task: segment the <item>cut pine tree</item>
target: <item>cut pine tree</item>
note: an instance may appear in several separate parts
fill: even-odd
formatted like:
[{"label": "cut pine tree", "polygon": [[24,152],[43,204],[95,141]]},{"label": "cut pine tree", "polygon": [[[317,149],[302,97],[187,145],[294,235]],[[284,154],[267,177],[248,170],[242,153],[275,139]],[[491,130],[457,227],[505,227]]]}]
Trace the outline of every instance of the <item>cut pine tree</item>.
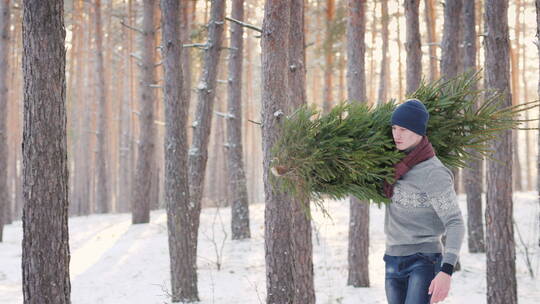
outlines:
[{"label": "cut pine tree", "polygon": [[[304,106],[297,109],[283,123],[283,135],[273,147],[273,158],[271,169],[273,173],[273,182],[284,190],[303,197],[310,197],[318,206],[323,198],[340,199],[353,195],[362,200],[370,200],[378,204],[390,201],[381,194],[383,181],[393,182],[394,166],[405,155],[394,147],[391,131],[390,118],[397,103],[393,99],[387,103],[371,107],[361,104],[339,104],[327,114],[323,115],[313,107]],[[489,157],[492,151],[485,144],[503,130],[518,129],[525,120],[520,119],[520,113],[528,109],[539,107],[540,102],[536,101],[499,109],[500,95],[495,95],[476,106],[475,105],[484,94],[481,90],[473,89],[480,78],[478,73],[466,73],[446,81],[441,80],[431,83],[422,83],[419,88],[408,97],[418,99],[424,103],[430,114],[427,135],[442,162],[450,168],[466,167],[466,161],[474,157]]]}]

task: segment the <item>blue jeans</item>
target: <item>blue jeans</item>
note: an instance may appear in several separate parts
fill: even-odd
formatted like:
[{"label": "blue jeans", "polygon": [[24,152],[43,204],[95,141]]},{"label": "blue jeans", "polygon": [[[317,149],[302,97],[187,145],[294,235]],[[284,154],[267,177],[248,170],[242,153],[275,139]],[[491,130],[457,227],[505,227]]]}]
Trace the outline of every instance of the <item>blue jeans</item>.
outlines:
[{"label": "blue jeans", "polygon": [[385,267],[385,288],[388,304],[429,304],[431,296],[427,293],[432,280],[440,270],[442,257],[441,253],[417,253],[409,256],[394,256],[384,255]]}]

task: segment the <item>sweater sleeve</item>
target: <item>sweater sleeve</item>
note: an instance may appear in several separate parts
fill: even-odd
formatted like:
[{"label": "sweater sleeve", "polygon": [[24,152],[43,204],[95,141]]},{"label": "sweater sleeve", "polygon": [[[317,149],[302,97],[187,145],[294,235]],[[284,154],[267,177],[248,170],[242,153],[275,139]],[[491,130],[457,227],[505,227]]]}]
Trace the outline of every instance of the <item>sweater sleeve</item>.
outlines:
[{"label": "sweater sleeve", "polygon": [[444,167],[434,169],[427,175],[426,186],[426,192],[428,200],[443,224],[446,231],[446,243],[444,247],[442,264],[447,263],[454,266],[457,262],[464,236],[465,229],[462,214],[458,204],[457,196],[454,190],[453,176],[451,171]]}]

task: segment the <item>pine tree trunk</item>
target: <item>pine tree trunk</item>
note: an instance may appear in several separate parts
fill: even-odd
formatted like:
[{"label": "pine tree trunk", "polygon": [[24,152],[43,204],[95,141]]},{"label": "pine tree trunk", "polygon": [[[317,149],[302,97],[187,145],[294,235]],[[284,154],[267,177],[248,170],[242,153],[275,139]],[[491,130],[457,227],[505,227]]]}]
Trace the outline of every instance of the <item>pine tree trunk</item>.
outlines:
[{"label": "pine tree trunk", "polygon": [[439,78],[438,71],[437,49],[436,26],[436,21],[435,0],[425,0],[425,17],[427,33],[429,48],[429,81],[432,82]]},{"label": "pine tree trunk", "polygon": [[77,137],[75,144],[73,157],[74,161],[73,173],[69,175],[73,181],[72,195],[70,198],[69,215],[78,215],[81,209],[82,195],[82,177],[85,172],[86,163],[80,161],[82,158],[82,144],[85,138],[82,129],[83,122],[85,118],[85,107],[87,102],[85,100],[85,65],[86,51],[83,49],[86,44],[85,37],[86,30],[84,26],[84,19],[82,15],[83,7],[83,1],[79,0],[74,2],[75,17],[78,23],[73,29],[73,33],[81,37],[75,41],[77,44],[73,46],[80,51],[77,57],[78,59],[76,63],[74,86],[81,88],[78,90],[74,90],[74,97],[81,101],[77,101],[73,111],[78,111],[77,119],[72,124],[75,133]]},{"label": "pine tree trunk", "polygon": [[[163,99],[162,90],[156,87],[154,91],[154,98],[155,102],[153,103],[154,119],[153,121],[154,125],[153,146],[154,144],[154,159],[153,163],[154,167],[152,174],[150,193],[150,210],[157,210],[160,206],[160,195],[161,181],[162,179],[161,174],[163,166],[164,150],[164,141],[163,143],[164,135],[164,128],[157,128],[158,124],[155,121],[165,121],[161,116],[163,103],[157,101]],[[161,14],[159,6],[160,0],[156,0],[154,3],[155,14],[154,12],[154,24],[153,28],[155,29],[154,41],[154,45],[157,46],[158,41],[161,37],[159,29],[161,21]],[[154,84],[158,84],[164,77],[161,73],[162,69],[154,68]],[[157,51],[154,51],[153,63],[155,68],[160,60],[161,56],[159,56]]]},{"label": "pine tree trunk", "polygon": [[[190,47],[182,50],[181,54],[183,78],[183,93],[189,105],[191,102],[192,76],[191,65],[191,52]],[[191,43],[191,30],[192,26],[190,20],[190,10],[191,6],[189,1],[181,1],[180,32],[181,40],[183,44],[187,44]]]},{"label": "pine tree trunk", "polygon": [[[368,91],[367,102],[372,104],[376,97],[375,94],[375,78],[376,80],[375,71],[375,61],[374,57],[375,57],[374,53],[376,41],[377,31],[377,23],[378,21],[376,15],[377,2],[373,1],[372,5],[373,5],[371,14],[367,16],[371,16],[370,25],[371,41],[367,50],[369,50],[369,74],[368,80],[369,78],[369,83],[367,83],[368,87]],[[367,1],[366,4],[367,7]],[[366,21],[367,24],[367,18]]]},{"label": "pine tree trunk", "polygon": [[[205,198],[210,202],[212,206],[219,206],[224,207],[229,206],[229,200],[228,183],[220,182],[227,179],[227,169],[226,158],[227,154],[226,145],[226,131],[225,133],[226,124],[223,118],[218,116],[218,119],[212,119],[210,130],[216,130],[211,133],[208,146],[209,159],[206,168],[206,175],[204,184],[203,199]],[[217,84],[216,89],[215,101],[213,108],[214,112],[225,113],[227,106],[227,85]],[[223,68],[218,70],[217,78],[222,81],[228,78],[227,73],[227,69]],[[227,65],[227,56],[221,56],[217,64],[219,67]],[[224,24],[223,32],[226,33],[228,24]],[[222,48],[225,49],[226,42],[224,40]]]},{"label": "pine tree trunk", "polygon": [[[293,252],[293,261],[294,299],[293,303],[298,304],[315,304],[316,300],[314,284],[313,255],[312,235],[310,209],[310,203],[309,199],[296,197],[292,200],[291,209],[292,223],[291,236]],[[292,107],[297,108],[306,104],[306,66],[304,22],[304,0],[292,0],[290,11],[290,26],[288,52],[289,60],[288,76],[290,100]]]},{"label": "pine tree trunk", "polygon": [[441,77],[447,80],[456,76],[458,72],[458,64],[459,60],[458,57],[459,53],[458,50],[460,42],[459,39],[459,29],[461,25],[461,16],[462,0],[446,0],[444,8],[444,18],[443,35],[441,43]]},{"label": "pine tree trunk", "polygon": [[101,0],[95,0],[94,6],[95,12],[95,21],[94,25],[95,29],[96,53],[96,75],[98,80],[97,87],[98,114],[97,129],[97,143],[96,166],[97,173],[96,178],[96,209],[97,213],[108,213],[110,210],[110,184],[108,171],[109,155],[108,151],[109,125],[107,117],[107,109],[108,105],[107,92],[107,88],[105,80],[105,74],[103,52],[104,54],[103,43],[103,34],[101,16]]},{"label": "pine tree trunk", "polygon": [[378,95],[378,100],[377,98],[379,104],[387,102],[387,98],[389,79],[388,56],[389,32],[388,28],[389,24],[388,7],[388,0],[382,0],[381,4],[382,40],[382,55],[380,74],[379,88]]},{"label": "pine tree trunk", "polygon": [[422,62],[421,39],[419,29],[419,0],[405,0],[406,33],[406,41],[405,46],[407,54],[406,61],[406,93],[408,94],[416,90],[419,86],[422,75]]},{"label": "pine tree trunk", "polygon": [[290,113],[292,106],[288,103],[289,91],[288,79],[287,75],[289,66],[288,55],[288,43],[290,31],[290,16],[291,9],[289,1],[273,0],[265,0],[261,45],[262,51],[261,59],[262,65],[262,127],[263,163],[263,177],[265,189],[265,247],[266,281],[267,294],[266,303],[293,303],[295,292],[293,266],[294,258],[292,254],[293,246],[290,232],[292,228],[291,213],[292,197],[276,188],[271,183],[272,176],[269,169],[271,164],[271,149],[281,134],[281,124],[286,114]]},{"label": "pine tree trunk", "polygon": [[138,153],[134,187],[135,192],[133,197],[132,216],[132,220],[133,224],[148,223],[150,219],[150,207],[152,198],[154,198],[152,191],[153,178],[156,170],[155,151],[154,97],[154,88],[150,87],[155,83],[154,55],[155,49],[155,31],[154,27],[155,9],[155,0],[143,0],[143,36],[141,40],[142,57],[141,64],[140,101],[139,114],[139,134]]},{"label": "pine tree trunk", "polygon": [[[509,130],[501,133],[496,139],[491,142],[491,148],[494,152],[491,156],[498,161],[488,161],[486,213],[486,251],[487,303],[493,303],[517,304],[515,253],[515,246],[513,229],[512,173],[512,134]],[[503,100],[499,106],[504,107],[511,106],[511,98],[509,78],[509,36],[507,12],[508,6],[508,0],[485,0],[485,30],[486,34],[484,38],[485,52],[485,68],[486,90],[490,91],[496,90],[504,94]]]},{"label": "pine tree trunk", "polygon": [[[253,123],[247,120],[244,120],[246,125],[245,128],[248,133],[245,137],[246,141],[246,149],[244,153],[248,172],[247,177],[249,190],[248,197],[251,202],[260,202],[260,198],[262,191],[260,191],[262,178],[260,175],[260,168],[262,161],[259,134],[260,136],[260,129],[253,126]],[[245,94],[246,98],[244,100],[246,112],[244,116],[252,119],[258,111],[257,102],[253,102],[253,69],[254,65],[253,60],[253,52],[254,48],[252,43],[253,39],[251,35],[248,35],[246,42],[247,46],[246,50],[245,81]],[[253,10],[249,5],[246,10],[246,19],[249,23],[249,17],[253,15]]]},{"label": "pine tree trunk", "polygon": [[346,67],[345,61],[345,57],[343,53],[340,53],[338,66],[339,66],[339,71],[338,98],[338,102],[342,102],[346,100],[345,93],[346,95],[346,91],[345,82],[346,82],[345,77],[345,65]]},{"label": "pine tree trunk", "polygon": [[[365,71],[365,65],[364,61],[365,51],[365,10],[366,0],[349,0],[349,8],[347,24],[347,53],[348,63],[347,74],[348,100],[351,102],[365,102],[366,98]],[[367,202],[361,201],[351,195],[350,202],[349,237],[348,260],[348,280],[347,284],[356,287],[369,287],[369,206]]]},{"label": "pine tree trunk", "polygon": [[196,262],[196,257],[191,249],[194,244],[191,234],[182,232],[189,231],[189,186],[187,170],[187,132],[186,127],[189,102],[184,94],[182,66],[177,63],[181,61],[182,46],[180,30],[180,17],[179,2],[175,0],[161,0],[161,9],[162,15],[164,75],[165,87],[164,95],[166,130],[164,147],[165,151],[165,201],[167,212],[168,235],[171,272],[172,302],[186,302],[198,301]]},{"label": "pine tree trunk", "polygon": [[332,33],[333,27],[332,27],[334,18],[335,10],[335,0],[326,0],[326,33],[324,45],[323,47],[325,59],[324,75],[323,104],[323,112],[328,113],[333,105],[333,60],[334,56],[333,49],[333,35]]},{"label": "pine tree trunk", "polygon": [[[536,39],[540,39],[540,0],[536,0],[534,3],[536,8]],[[536,172],[538,172],[536,176],[536,191],[538,191],[539,195],[539,203],[540,201],[540,154],[539,152],[537,157],[536,164]],[[538,132],[538,150],[536,151],[540,151],[540,132]],[[538,80],[538,88],[537,92],[540,97],[540,77]],[[540,53],[540,44],[537,44],[538,52],[539,55]],[[538,245],[540,248],[540,236],[538,239]],[[540,226],[540,214],[538,217],[538,222]],[[538,62],[540,67],[540,59]]]},{"label": "pine tree trunk", "polygon": [[[219,59],[222,42],[224,18],[225,4],[224,0],[214,0],[211,5],[211,18],[208,28],[208,45],[205,49],[202,75],[199,83],[197,87],[198,91],[198,102],[195,120],[193,126],[192,144],[188,155],[190,204],[188,205],[189,225],[189,230],[184,232],[190,234],[191,247],[189,255],[195,257],[197,252],[197,239],[201,206],[201,202],[204,186],[204,180],[208,156],[208,144],[210,136],[213,112],[213,106],[215,99]],[[191,289],[185,291],[186,297],[195,298],[197,291],[197,282],[193,280]],[[194,258],[192,267],[196,270],[196,261]]]},{"label": "pine tree trunk", "polygon": [[25,200],[23,222],[22,272],[24,303],[70,303],[70,297],[68,225],[68,177],[66,136],[65,81],[65,38],[63,1],[59,0],[54,1],[26,0],[23,4],[23,49],[24,96],[23,171],[24,181],[23,188]]},{"label": "pine tree trunk", "polygon": [[[322,91],[321,93],[321,88],[325,89],[323,84],[324,76],[320,74],[323,73],[324,68],[320,65],[315,68],[313,75],[312,80],[313,99],[310,99],[312,103],[319,105],[324,109],[324,95]],[[322,4],[323,0],[316,0],[316,9],[317,13],[315,15],[315,25],[317,29],[321,29],[323,25],[322,16],[323,16],[322,9]],[[323,48],[324,46],[324,37],[322,37],[322,30],[317,30],[315,34],[315,47]],[[320,56],[318,53],[314,56]],[[318,57],[317,60],[323,60]],[[319,44],[322,42],[323,44]]]},{"label": "pine tree trunk", "polygon": [[[21,133],[23,116],[22,79],[22,69],[14,69],[14,71],[11,75],[9,83],[11,88],[8,99],[16,102],[13,103],[15,110],[9,113],[14,116],[13,120],[16,122],[12,129],[16,131],[11,147],[15,147],[20,150],[22,139]],[[22,168],[16,164],[22,164],[22,153],[13,153],[13,158],[14,162],[10,165],[15,166],[14,171],[15,173],[14,188],[15,193],[14,198],[14,218],[21,219],[24,202],[22,188]],[[15,22],[12,37],[10,63],[10,67],[18,66],[20,59],[22,56],[22,52],[17,52],[17,48],[13,47],[16,45],[20,45],[22,38],[22,22]],[[21,20],[22,11],[18,10],[13,10],[13,20]]]},{"label": "pine tree trunk", "polygon": [[[83,47],[86,51],[82,54],[80,71],[82,72],[81,80],[82,86],[81,94],[83,97],[84,102],[81,103],[82,119],[79,126],[80,140],[78,149],[79,161],[81,165],[79,168],[79,173],[75,176],[77,185],[76,190],[78,199],[75,214],[82,215],[88,215],[91,210],[91,177],[93,176],[92,167],[92,156],[91,152],[94,148],[90,133],[91,123],[91,108],[90,81],[92,73],[89,71],[89,67],[91,43],[90,34],[91,26],[83,26]],[[85,11],[84,3],[82,1],[83,9]]]},{"label": "pine tree trunk", "polygon": [[7,79],[9,68],[8,61],[10,41],[9,35],[10,15],[10,0],[1,0],[0,3],[0,168],[2,168],[0,171],[0,242],[3,242],[3,232],[4,222],[7,222],[7,215],[8,211],[11,207],[10,193],[8,183],[7,167],[9,158],[8,151],[7,115],[8,99],[8,92]]},{"label": "pine tree trunk", "polygon": [[[467,163],[467,167],[463,169],[463,173],[467,203],[467,214],[468,248],[471,253],[485,252],[485,248],[482,211],[482,197],[483,187],[482,183],[483,169],[482,160],[472,159]],[[475,1],[465,1],[463,8],[464,49],[464,56],[463,61],[464,65],[463,70],[476,70],[476,31],[475,27],[476,23],[475,5]],[[473,149],[468,149],[468,153],[475,153],[478,157],[478,153],[473,151]],[[477,90],[474,86],[471,90]]]},{"label": "pine tree trunk", "polygon": [[205,50],[203,62],[203,69],[199,83],[197,86],[198,94],[198,102],[195,119],[192,126],[193,127],[192,144],[189,153],[189,171],[190,193],[194,205],[191,210],[192,214],[194,233],[198,230],[198,220],[200,212],[200,207],[204,186],[204,180],[208,159],[208,145],[210,137],[214,105],[217,87],[216,87],[219,63],[220,49],[222,44],[224,11],[225,4],[223,0],[217,0],[212,2],[211,11],[211,19],[209,23],[209,27],[208,46]]},{"label": "pine tree trunk", "polygon": [[[244,239],[250,237],[249,216],[249,208],[247,192],[246,179],[244,169],[242,135],[242,78],[243,56],[243,27],[238,24],[234,23],[230,25],[231,36],[228,69],[229,73],[228,82],[228,113],[230,116],[226,118],[227,126],[227,145],[226,143],[229,195],[231,202],[231,223],[232,239]],[[235,0],[232,2],[231,15],[233,19],[240,20],[244,20],[244,0]]]},{"label": "pine tree trunk", "polygon": [[[520,30],[520,25],[519,21],[521,1],[517,0],[515,2],[514,44],[510,46],[511,80],[512,98],[512,104],[516,105],[520,103],[519,72],[519,60]],[[514,191],[523,191],[523,182],[521,164],[518,151],[519,143],[519,134],[518,130],[513,130],[512,138],[513,154],[513,173]]]},{"label": "pine tree trunk", "polygon": [[[119,115],[121,120],[120,124],[119,163],[119,176],[118,191],[116,199],[116,211],[123,213],[131,211],[130,205],[131,195],[131,184],[132,180],[131,175],[131,165],[130,160],[132,152],[131,147],[132,127],[131,116],[132,118],[131,99],[131,68],[132,38],[132,30],[123,27],[122,30],[125,38],[123,42],[123,49],[124,63],[123,74],[126,81],[123,84],[122,89],[124,92],[123,98],[121,98],[121,112]],[[128,13],[127,23],[132,25],[130,9],[130,3],[128,3]]]},{"label": "pine tree trunk", "polygon": [[[441,43],[441,64],[440,68],[441,74],[441,78],[448,80],[455,77],[458,73],[459,67],[459,53],[461,18],[462,0],[446,0],[444,8],[444,18],[443,35]],[[457,194],[459,192],[459,168],[453,168],[452,170],[454,177],[454,186]],[[459,270],[461,265],[457,264],[454,270]],[[443,238],[443,245],[445,242],[445,238]]]},{"label": "pine tree trunk", "polygon": [[400,0],[395,0],[399,3],[397,9],[398,11],[396,19],[397,27],[397,35],[398,57],[398,100],[403,100],[404,96],[403,85],[403,75],[402,70],[403,72],[402,61],[402,46],[400,25],[401,23],[401,15],[399,7]]},{"label": "pine tree trunk", "polygon": [[[532,169],[534,165],[531,156],[531,150],[532,146],[530,136],[533,130],[525,130],[526,150],[526,161],[525,161],[527,176],[527,191],[533,191],[534,188],[532,174]],[[523,51],[523,55],[521,56],[522,76],[521,76],[523,87],[523,100],[528,101],[528,83],[526,75],[527,66],[526,59],[527,52]],[[525,33],[527,32],[527,28],[525,22],[526,17],[522,13],[521,24],[521,31],[522,39],[525,39]],[[529,110],[525,112],[525,119],[529,120],[530,116],[530,112]],[[531,122],[527,121],[526,124],[526,128],[530,128]],[[520,48],[524,49],[523,43]]]},{"label": "pine tree trunk", "polygon": [[[13,34],[10,29],[11,20],[21,20],[19,19],[11,19],[11,12],[8,5],[6,9],[10,12],[6,14],[5,3],[11,4],[11,0],[0,1],[0,67],[0,104],[6,102],[6,121],[5,128],[8,151],[17,151],[17,153],[8,153],[6,166],[8,171],[7,175],[6,184],[7,189],[6,198],[4,225],[10,225],[14,219],[19,219],[16,213],[16,208],[18,195],[16,190],[17,176],[17,159],[20,153],[19,134],[19,102],[13,99],[14,81],[14,75],[20,74],[20,69],[15,69],[16,71],[9,67],[18,66],[12,62],[18,56],[14,56],[15,50],[14,44],[18,39],[12,35],[16,36],[17,25],[14,26]],[[0,225],[0,243],[2,240],[2,233],[3,229]],[[2,61],[5,57],[6,65],[2,67]],[[18,17],[14,11],[14,18]],[[4,91],[6,96],[1,97]],[[14,72],[7,73],[10,69]],[[5,16],[9,16],[8,20]],[[6,88],[2,88],[3,84]],[[12,100],[12,102],[7,101]]]}]

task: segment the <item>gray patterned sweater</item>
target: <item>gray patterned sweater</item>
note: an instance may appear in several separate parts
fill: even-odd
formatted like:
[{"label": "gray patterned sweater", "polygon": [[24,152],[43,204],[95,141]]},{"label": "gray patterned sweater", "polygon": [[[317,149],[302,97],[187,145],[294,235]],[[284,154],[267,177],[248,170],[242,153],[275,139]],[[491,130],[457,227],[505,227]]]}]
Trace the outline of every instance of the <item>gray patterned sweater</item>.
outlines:
[{"label": "gray patterned sweater", "polygon": [[[464,235],[464,221],[459,207],[454,189],[452,172],[442,164],[436,156],[416,165],[395,183],[392,204],[386,204],[385,223],[386,245],[386,254],[394,256],[404,256],[420,252],[427,253],[443,253],[443,262],[454,266],[457,261]],[[443,250],[441,237],[446,231],[446,245]]]}]

